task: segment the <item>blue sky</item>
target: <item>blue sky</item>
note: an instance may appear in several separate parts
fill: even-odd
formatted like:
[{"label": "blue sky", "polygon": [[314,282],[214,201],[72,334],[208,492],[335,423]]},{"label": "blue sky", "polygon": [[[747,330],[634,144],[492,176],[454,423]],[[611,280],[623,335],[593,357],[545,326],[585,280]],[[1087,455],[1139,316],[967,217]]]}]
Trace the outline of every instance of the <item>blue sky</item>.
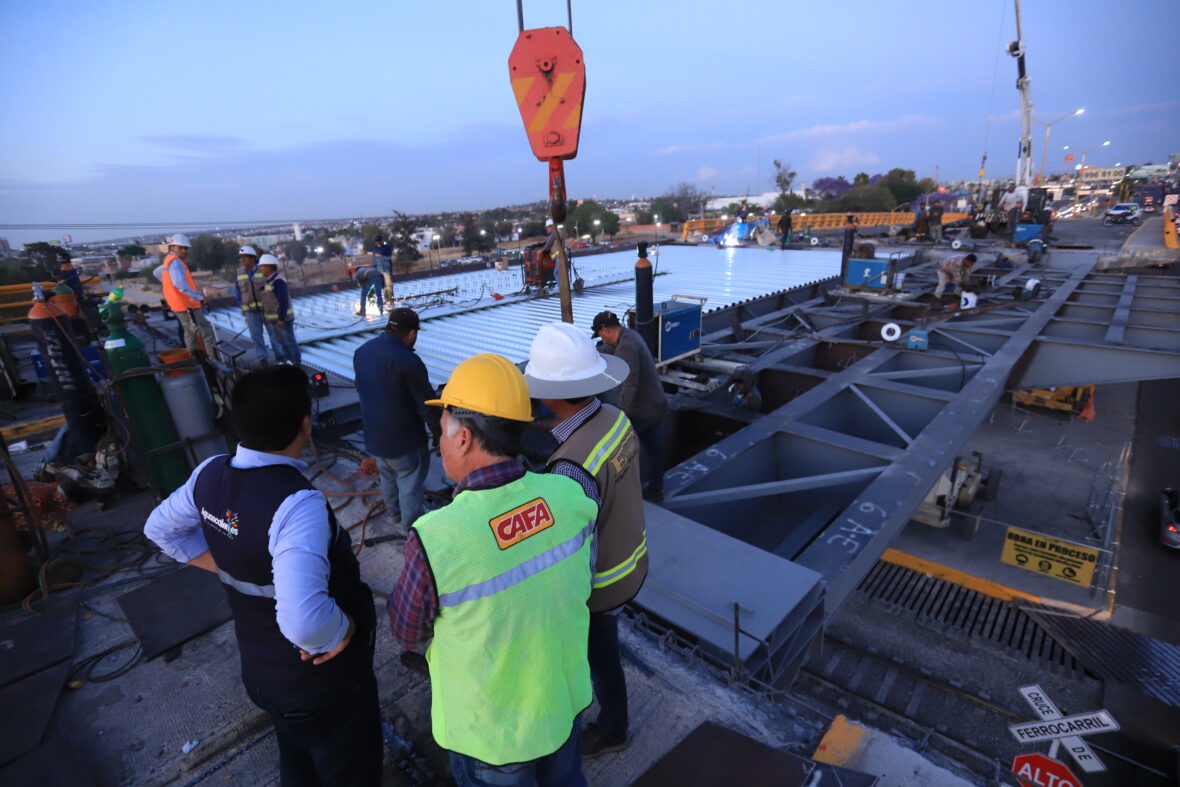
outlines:
[{"label": "blue sky", "polygon": [[[0,51],[0,223],[261,220],[480,208],[545,198],[545,168],[531,156],[510,90],[506,62],[518,30],[512,0],[457,0],[443,5],[405,2],[225,2],[5,0],[0,9],[5,45]],[[683,180],[722,194],[769,191],[772,158],[790,161],[804,179],[901,167],[949,180],[975,176],[987,137],[988,175],[1013,174],[1018,126],[1014,60],[996,51],[1014,35],[1011,0],[883,2],[879,0],[734,6],[703,2],[574,0],[574,33],[586,56],[588,82],[580,155],[566,167],[571,197],[654,195]],[[1054,126],[1047,168],[1062,167],[1061,147],[1113,143],[1088,158],[1095,165],[1163,160],[1180,149],[1180,101],[1168,69],[1177,5],[1170,0],[1118,4],[1085,0],[1027,0],[1023,16],[1036,117],[1049,121],[1080,106],[1087,113]],[[564,0],[525,0],[526,27],[564,24]],[[16,243],[61,232],[0,231]],[[1043,127],[1034,126],[1034,159],[1040,162]]]}]

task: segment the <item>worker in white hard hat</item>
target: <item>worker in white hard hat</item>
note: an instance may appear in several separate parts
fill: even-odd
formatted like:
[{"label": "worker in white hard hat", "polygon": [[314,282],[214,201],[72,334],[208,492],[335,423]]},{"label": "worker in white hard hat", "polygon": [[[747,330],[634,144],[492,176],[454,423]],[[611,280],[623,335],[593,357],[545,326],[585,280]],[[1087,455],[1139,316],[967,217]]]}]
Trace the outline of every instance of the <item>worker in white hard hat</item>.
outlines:
[{"label": "worker in white hard hat", "polygon": [[270,253],[261,255],[258,265],[261,279],[261,298],[264,319],[277,359],[285,363],[297,366],[301,365],[301,354],[294,330],[295,313],[291,307],[290,291],[287,282],[280,272],[278,259]]},{"label": "worker in white hard hat", "polygon": [[543,325],[533,340],[524,374],[532,398],[539,399],[557,418],[549,430],[559,446],[549,459],[548,469],[585,484],[584,474],[592,475],[593,483],[588,493],[601,504],[595,530],[596,560],[591,594],[588,651],[591,679],[600,708],[597,720],[586,725],[582,742],[583,756],[589,758],[624,749],[628,743],[628,708],[626,684],[620,658],[618,639],[618,611],[637,594],[647,576],[648,562],[639,456],[640,444],[629,420],[621,410],[600,401],[596,396],[617,387],[630,373],[625,359],[599,353],[585,331],[561,321]]},{"label": "worker in white hard hat", "polygon": [[253,246],[245,245],[238,251],[241,268],[236,275],[235,286],[235,294],[242,311],[251,339],[255,347],[258,365],[265,365],[268,361],[268,353],[265,339],[262,297],[263,277],[257,272],[258,253]]},{"label": "worker in white hard hat", "polygon": [[213,329],[203,311],[205,297],[194,282],[187,260],[191,244],[186,235],[178,233],[168,238],[168,252],[161,266],[160,278],[167,304],[182,326],[185,346],[194,357],[201,357],[214,353],[216,340]]}]

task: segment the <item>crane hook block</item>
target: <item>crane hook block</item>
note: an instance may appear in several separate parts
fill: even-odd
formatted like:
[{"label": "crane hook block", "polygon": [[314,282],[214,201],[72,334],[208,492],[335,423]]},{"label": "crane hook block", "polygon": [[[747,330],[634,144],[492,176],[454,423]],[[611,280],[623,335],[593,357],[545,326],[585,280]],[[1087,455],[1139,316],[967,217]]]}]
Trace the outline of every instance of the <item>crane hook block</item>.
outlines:
[{"label": "crane hook block", "polygon": [[541,161],[575,158],[577,154],[585,88],[585,68],[581,49],[564,26],[521,31],[509,57],[509,69],[512,88],[533,153]]}]

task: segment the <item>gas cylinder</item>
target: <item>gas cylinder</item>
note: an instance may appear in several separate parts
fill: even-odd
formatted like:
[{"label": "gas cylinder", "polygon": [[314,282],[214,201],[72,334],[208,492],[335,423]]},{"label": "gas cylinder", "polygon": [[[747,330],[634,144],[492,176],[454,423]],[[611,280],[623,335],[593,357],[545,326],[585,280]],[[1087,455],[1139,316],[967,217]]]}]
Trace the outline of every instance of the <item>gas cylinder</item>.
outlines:
[{"label": "gas cylinder", "polygon": [[[228,453],[224,437],[216,431],[213,419],[214,408],[211,394],[203,374],[199,368],[190,367],[166,372],[161,381],[161,386],[175,425],[180,437],[192,439],[193,452],[198,463],[216,455]],[[190,358],[189,351],[181,349],[163,351],[159,356],[162,362],[169,363]]]},{"label": "gas cylinder", "polygon": [[34,304],[28,315],[28,322],[47,370],[51,387],[67,421],[69,432],[68,454],[71,459],[81,454],[93,453],[97,442],[105,430],[105,414],[97,395],[87,375],[80,345],[71,328],[69,315],[60,307],[47,301],[40,285],[34,283]]},{"label": "gas cylinder", "polygon": [[[155,376],[150,374],[142,374],[121,379],[115,382],[139,446],[143,450],[151,477],[159,495],[164,498],[185,482],[190,469],[183,446],[153,454],[154,449],[179,443],[179,437],[162,390]],[[121,296],[113,293],[100,309],[100,316],[109,329],[109,335],[103,348],[111,374],[116,377],[131,370],[149,368],[150,364],[143,342],[125,326]]]}]

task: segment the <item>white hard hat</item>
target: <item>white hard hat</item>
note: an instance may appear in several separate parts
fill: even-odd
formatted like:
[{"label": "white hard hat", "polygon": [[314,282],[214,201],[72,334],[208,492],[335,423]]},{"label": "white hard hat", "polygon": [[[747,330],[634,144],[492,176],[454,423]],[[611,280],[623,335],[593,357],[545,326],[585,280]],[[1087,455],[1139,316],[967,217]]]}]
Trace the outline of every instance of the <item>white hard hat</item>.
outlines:
[{"label": "white hard hat", "polygon": [[547,227],[554,226],[554,221],[551,217],[546,220],[545,226]]},{"label": "white hard hat", "polygon": [[239,252],[239,256],[243,256],[248,255],[257,257],[258,255],[257,251],[250,245],[246,245],[241,248]]},{"label": "white hard hat", "polygon": [[261,256],[258,261],[258,266],[267,265],[272,265],[278,268],[279,266],[279,260],[273,255],[268,253]]},{"label": "white hard hat", "polygon": [[533,340],[524,374],[531,397],[541,399],[561,399],[585,397],[610,390],[625,380],[629,372],[628,364],[617,356],[600,354],[585,332],[568,323],[554,322],[542,326]]},{"label": "white hard hat", "polygon": [[168,246],[174,246],[190,247],[191,245],[186,235],[181,233],[179,233],[172,236],[168,239]]}]

